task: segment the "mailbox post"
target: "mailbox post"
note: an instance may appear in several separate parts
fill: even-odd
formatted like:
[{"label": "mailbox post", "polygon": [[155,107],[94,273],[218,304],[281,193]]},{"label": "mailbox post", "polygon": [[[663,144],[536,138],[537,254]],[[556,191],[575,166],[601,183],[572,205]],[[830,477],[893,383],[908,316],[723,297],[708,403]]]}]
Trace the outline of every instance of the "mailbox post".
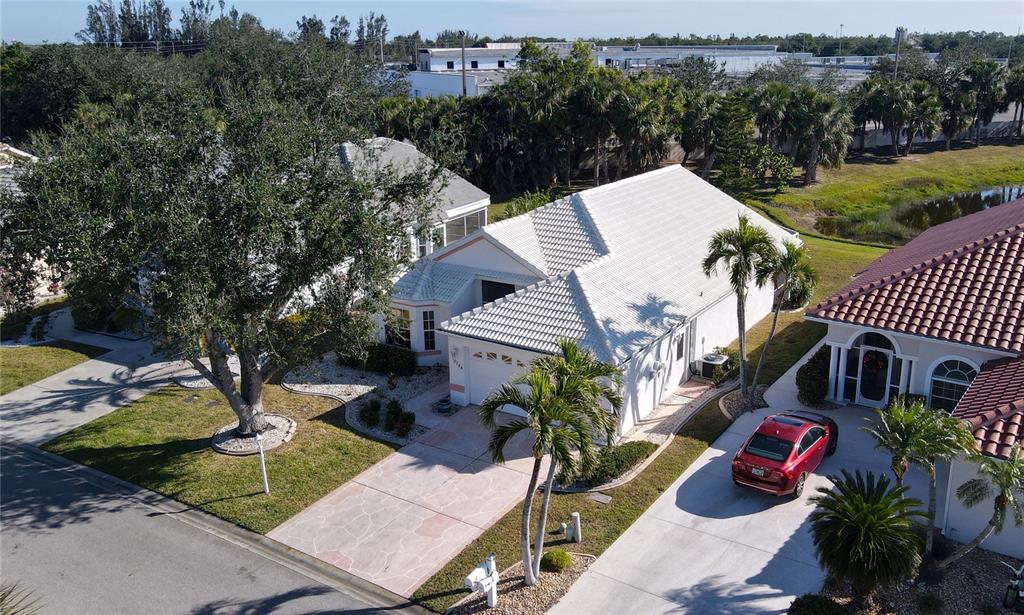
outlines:
[{"label": "mailbox post", "polygon": [[464,582],[466,588],[474,592],[478,591],[486,595],[488,607],[493,608],[497,602],[497,590],[500,577],[497,568],[494,554],[489,554],[483,563],[479,564],[470,574],[466,576]]}]

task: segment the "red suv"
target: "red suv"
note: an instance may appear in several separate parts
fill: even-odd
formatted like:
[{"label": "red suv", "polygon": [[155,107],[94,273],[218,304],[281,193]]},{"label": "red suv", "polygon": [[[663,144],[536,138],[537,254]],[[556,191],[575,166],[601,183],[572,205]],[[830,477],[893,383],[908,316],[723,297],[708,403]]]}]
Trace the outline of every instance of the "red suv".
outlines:
[{"label": "red suv", "polygon": [[754,433],[737,452],[732,461],[732,478],[736,484],[780,496],[790,494],[797,498],[802,494],[807,476],[817,468],[824,456],[833,454],[837,448],[839,432],[837,423],[831,418],[812,412],[794,411],[773,415],[765,418]]}]

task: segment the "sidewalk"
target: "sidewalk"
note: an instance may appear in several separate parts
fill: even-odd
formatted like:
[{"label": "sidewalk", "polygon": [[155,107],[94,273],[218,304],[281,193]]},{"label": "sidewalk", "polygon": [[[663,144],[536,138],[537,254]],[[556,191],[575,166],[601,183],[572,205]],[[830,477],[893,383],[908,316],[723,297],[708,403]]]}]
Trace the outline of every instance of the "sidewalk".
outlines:
[{"label": "sidewalk", "polygon": [[163,361],[153,354],[150,339],[133,341],[74,330],[68,311],[60,311],[50,330],[50,336],[111,349],[107,353],[4,395],[0,397],[0,431],[4,438],[12,438],[28,444],[39,445],[82,424],[89,422],[166,385],[181,368],[180,363]]}]

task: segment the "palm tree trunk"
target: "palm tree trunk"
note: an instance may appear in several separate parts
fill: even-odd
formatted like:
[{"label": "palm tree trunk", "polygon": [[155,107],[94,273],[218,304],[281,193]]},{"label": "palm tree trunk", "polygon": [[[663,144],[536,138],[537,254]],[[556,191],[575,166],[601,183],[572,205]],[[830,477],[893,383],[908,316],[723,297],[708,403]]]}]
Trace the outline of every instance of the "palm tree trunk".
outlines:
[{"label": "palm tree trunk", "polygon": [[789,285],[785,284],[780,290],[780,297],[773,311],[773,319],[771,327],[758,361],[754,374],[752,382],[752,387],[755,393],[756,391],[761,370],[771,342],[775,333],[782,305],[781,296],[785,296],[786,287]]},{"label": "palm tree trunk", "polygon": [[907,133],[906,146],[904,151],[903,156],[907,156],[911,153],[913,144],[913,140],[915,135],[914,131],[908,130]]},{"label": "palm tree trunk", "polygon": [[595,145],[594,156],[593,165],[594,163],[594,180],[595,186],[600,186],[600,152],[601,148],[600,139],[598,139]]},{"label": "palm tree trunk", "polygon": [[995,510],[993,516],[979,534],[970,542],[960,546],[954,553],[947,558],[937,563],[936,567],[940,570],[946,569],[953,563],[958,560],[978,546],[994,532],[996,527],[996,519],[997,513]]},{"label": "palm tree trunk", "polygon": [[860,145],[859,149],[862,154],[865,150],[866,130],[867,122],[865,121],[861,128],[860,139]]},{"label": "palm tree trunk", "polygon": [[524,583],[528,586],[536,585],[537,579],[533,572],[530,548],[530,531],[532,506],[542,460],[539,456],[535,460],[522,513],[521,528],[521,552],[524,574]]},{"label": "palm tree trunk", "polygon": [[701,174],[701,178],[706,181],[709,179],[710,173],[714,163],[715,155],[714,151],[712,148],[710,152],[705,151]]},{"label": "palm tree trunk", "polygon": [[894,474],[896,485],[898,487],[902,487],[906,471],[907,472],[909,465],[907,461],[898,459],[894,457],[891,461],[891,468]]},{"label": "palm tree trunk", "polygon": [[952,138],[951,136],[947,134],[945,140],[945,148],[946,152],[951,150],[951,146]]},{"label": "palm tree trunk", "polygon": [[808,185],[816,181],[816,173],[820,151],[821,140],[816,138],[812,143],[805,165],[805,185]]},{"label": "palm tree trunk", "polygon": [[739,373],[741,390],[741,394],[745,401],[749,400],[748,395],[746,355],[745,324],[745,292],[739,292],[737,295],[737,315],[738,329],[739,359]]},{"label": "palm tree trunk", "polygon": [[927,559],[931,554],[934,542],[934,537],[937,508],[937,481],[935,463],[934,458],[930,463],[928,470],[929,478],[929,494],[927,514],[928,520],[925,543],[924,555]]},{"label": "palm tree trunk", "polygon": [[539,579],[540,573],[540,564],[543,552],[547,516],[555,472],[557,464],[551,458],[541,505],[536,532],[533,555],[533,574],[535,578]]}]

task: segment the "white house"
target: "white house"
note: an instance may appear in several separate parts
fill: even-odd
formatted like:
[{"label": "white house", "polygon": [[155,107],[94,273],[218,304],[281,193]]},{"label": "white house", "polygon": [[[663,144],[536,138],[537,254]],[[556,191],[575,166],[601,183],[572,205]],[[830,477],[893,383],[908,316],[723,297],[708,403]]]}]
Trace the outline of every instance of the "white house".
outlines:
[{"label": "white house", "polygon": [[[438,207],[432,214],[432,219],[424,222],[428,227],[417,235],[411,228],[409,238],[414,258],[420,258],[448,244],[456,241],[472,233],[487,223],[487,208],[491,200],[488,194],[458,175],[445,170],[436,187],[438,194]],[[340,161],[357,172],[369,166],[394,168],[398,172],[409,171],[431,161],[412,144],[383,137],[375,137],[360,144],[346,143],[339,148]]]},{"label": "white house", "polygon": [[[724,276],[706,277],[700,266],[714,232],[736,226],[742,214],[780,240],[795,237],[679,166],[671,166],[566,197],[521,216],[492,224],[422,260],[397,283],[392,305],[408,325],[412,348],[423,362],[448,362],[452,402],[461,405],[480,403],[491,391],[525,369],[532,359],[554,352],[558,338],[574,338],[605,361],[619,365],[624,370],[626,404],[622,412],[622,432],[631,428],[690,376],[694,359],[736,339],[735,297]],[[747,301],[748,321],[751,325],[770,312],[773,300],[773,288],[752,289]]]},{"label": "white house", "polygon": [[[829,399],[874,407],[886,406],[896,394],[921,395],[931,407],[946,409],[971,422],[981,453],[1005,460],[1013,443],[1024,438],[1024,225],[1024,198],[933,227],[902,247],[889,251],[856,276],[851,284],[806,313],[806,318],[829,325],[825,341],[830,352]],[[987,521],[992,509],[990,502],[967,510],[955,498],[955,488],[976,474],[975,465],[961,459],[946,470],[942,515],[944,533],[957,540],[970,540]],[[987,540],[984,547],[1019,557],[1024,556],[1024,530],[1008,520],[1005,531]]]}]

